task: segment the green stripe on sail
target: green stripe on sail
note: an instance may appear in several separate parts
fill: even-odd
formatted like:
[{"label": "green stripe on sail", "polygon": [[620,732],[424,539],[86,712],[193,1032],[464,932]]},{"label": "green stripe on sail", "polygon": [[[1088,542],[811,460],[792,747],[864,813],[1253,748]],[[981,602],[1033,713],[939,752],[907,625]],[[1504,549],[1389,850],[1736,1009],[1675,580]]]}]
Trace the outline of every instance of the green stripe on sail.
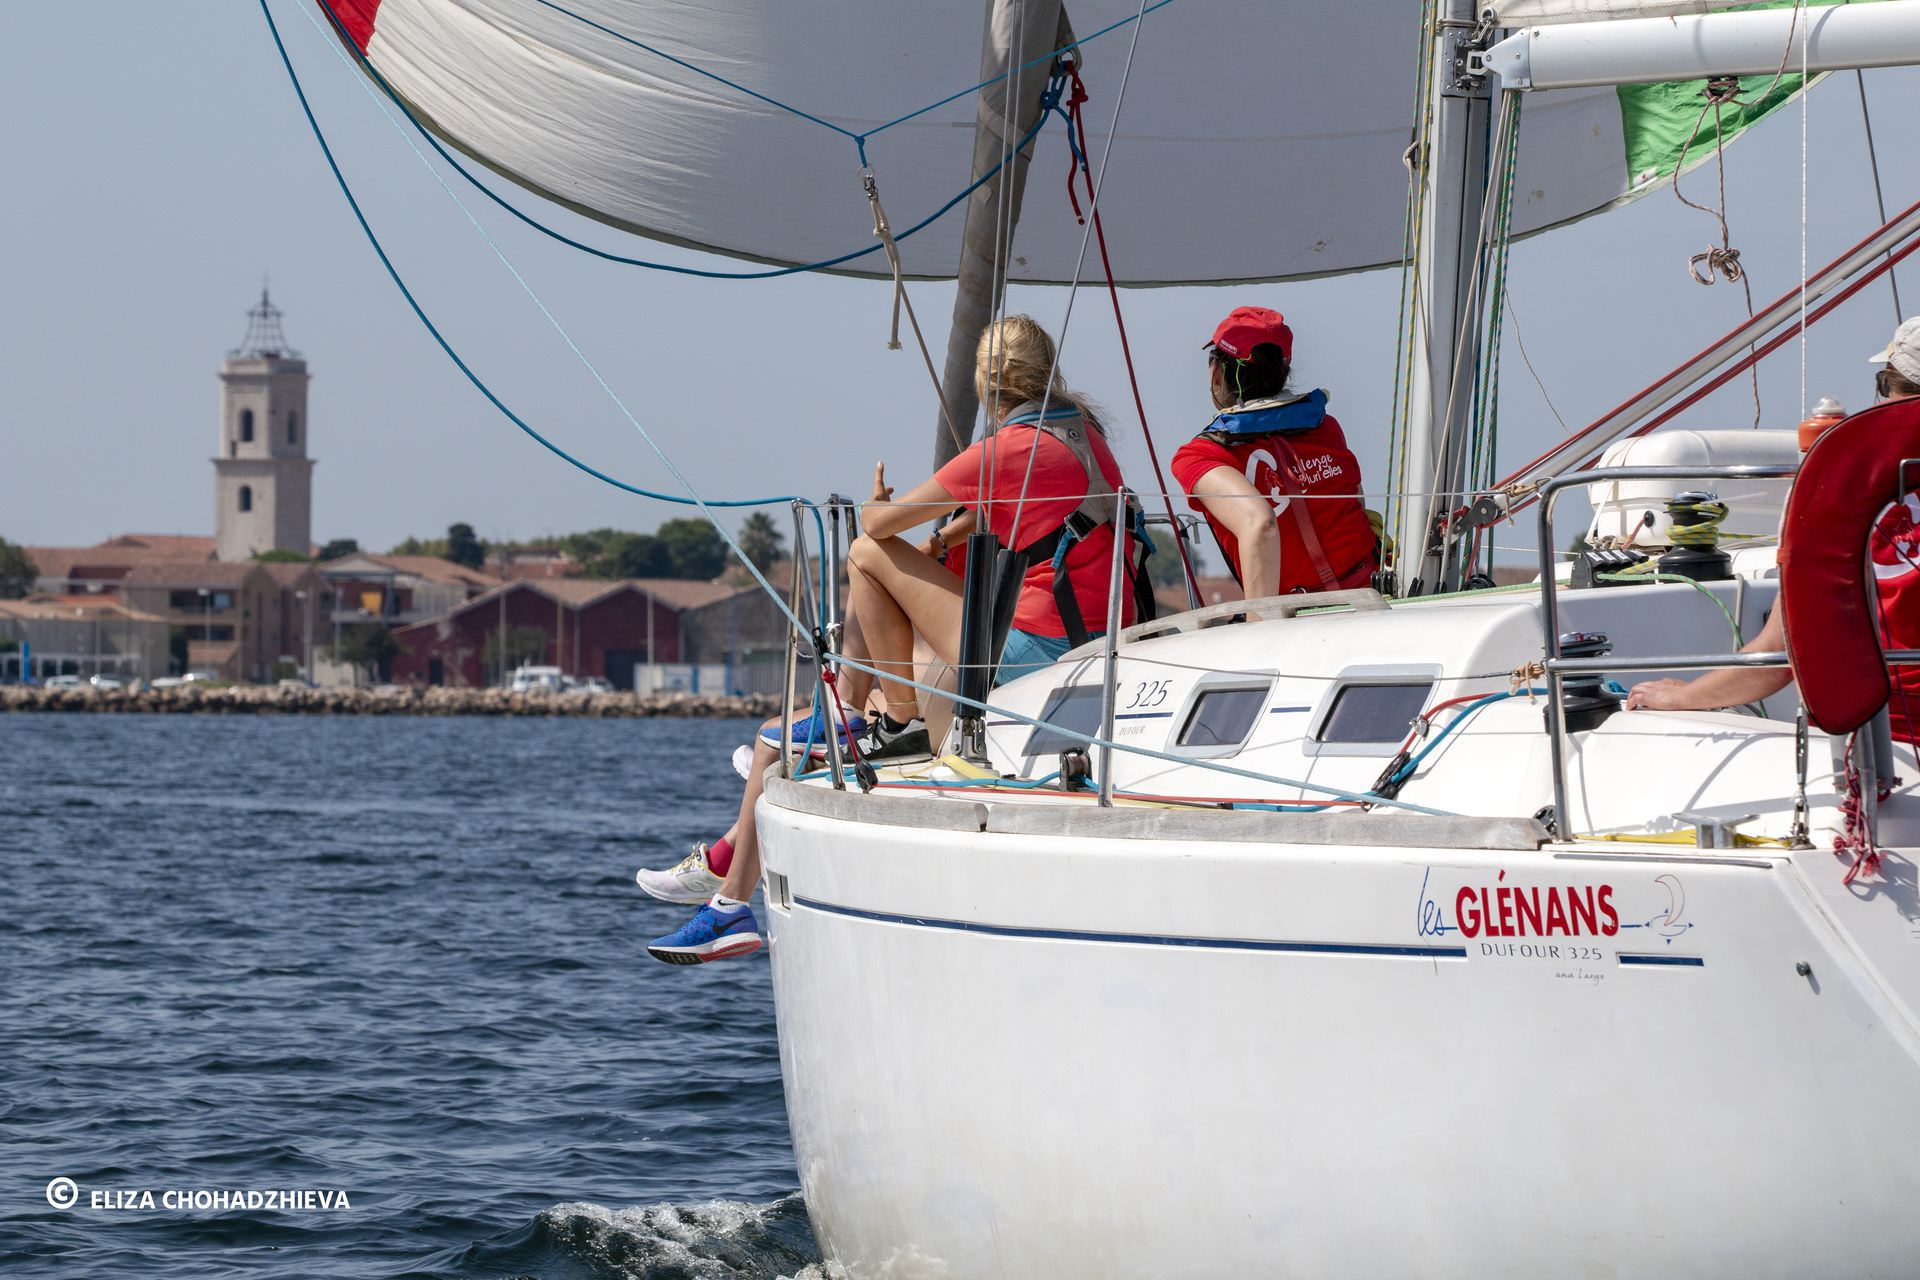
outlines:
[{"label": "green stripe on sail", "polygon": [[[1618,86],[1617,92],[1622,114],[1628,192],[1673,175],[1697,122],[1700,131],[1686,157],[1689,168],[1712,156],[1715,143],[1715,115],[1710,109],[1701,120],[1706,80]],[[1802,76],[1789,71],[1764,98],[1760,96],[1774,78],[1767,74],[1739,78],[1741,104],[1727,103],[1720,108],[1720,138],[1727,142],[1793,98],[1801,88]],[[1793,0],[1767,0],[1728,11],[1790,8]],[[1790,48],[1783,47],[1789,66],[1797,59],[1801,28],[1797,28]]]}]

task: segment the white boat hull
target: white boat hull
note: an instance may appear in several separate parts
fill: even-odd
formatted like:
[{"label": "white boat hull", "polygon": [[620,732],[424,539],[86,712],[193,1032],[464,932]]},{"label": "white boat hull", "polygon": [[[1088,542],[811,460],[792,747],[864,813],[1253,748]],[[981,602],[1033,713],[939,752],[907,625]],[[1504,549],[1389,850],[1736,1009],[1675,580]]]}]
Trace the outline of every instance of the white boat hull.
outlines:
[{"label": "white boat hull", "polygon": [[854,1277],[1385,1276],[1461,1277],[1906,1276],[1920,1274],[1920,1061],[1911,863],[1904,897],[1846,895],[1831,853],[1431,848],[1274,843],[1240,834],[1194,841],[1169,816],[1165,838],[990,830],[1009,807],[865,797],[864,821],[779,783],[761,808],[783,1073],[802,1189],[825,1254]]}]

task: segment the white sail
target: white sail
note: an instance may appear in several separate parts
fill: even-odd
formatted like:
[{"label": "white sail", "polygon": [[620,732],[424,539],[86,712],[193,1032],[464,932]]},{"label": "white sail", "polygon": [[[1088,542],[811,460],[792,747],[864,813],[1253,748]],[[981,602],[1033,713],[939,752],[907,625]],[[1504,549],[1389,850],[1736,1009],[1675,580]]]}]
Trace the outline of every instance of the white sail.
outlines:
[{"label": "white sail", "polygon": [[[874,244],[854,134],[862,134],[895,230],[910,228],[966,188],[971,176],[976,100],[981,8],[844,0],[825,6],[769,0],[324,0],[379,73],[437,133],[499,175],[640,235],[774,264],[815,264]],[[1102,199],[1118,277],[1134,284],[1301,278],[1398,262],[1404,250],[1407,175],[1400,161],[1415,109],[1416,43],[1404,0],[1277,6],[1266,0],[1166,3],[1145,16]],[[1587,214],[1633,193],[1659,165],[1629,162],[1631,113],[1610,90],[1534,95],[1527,107],[1515,229],[1521,234]],[[1067,136],[1057,116],[1040,128],[1011,278],[1056,282],[1072,277],[1084,234],[1066,201]],[[1126,60],[1138,0],[1068,0],[1072,28],[1085,39],[1088,147],[1100,156]],[[963,221],[958,209],[901,242],[905,270],[921,277],[953,274]],[[877,252],[836,269],[884,275]],[[957,92],[955,100],[890,128],[885,123]]]}]

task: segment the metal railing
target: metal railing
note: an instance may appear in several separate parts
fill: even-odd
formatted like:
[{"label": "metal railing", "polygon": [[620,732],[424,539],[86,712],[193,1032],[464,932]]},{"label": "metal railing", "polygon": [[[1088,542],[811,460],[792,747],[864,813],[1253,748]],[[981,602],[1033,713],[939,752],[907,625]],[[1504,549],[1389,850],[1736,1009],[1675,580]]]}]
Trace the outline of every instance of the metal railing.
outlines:
[{"label": "metal railing", "polygon": [[[1649,466],[1606,468],[1552,478],[1539,488],[1538,543],[1545,678],[1547,683],[1546,716],[1550,747],[1555,840],[1572,837],[1566,792],[1563,676],[1622,671],[1696,670],[1790,667],[1789,655],[1783,651],[1641,656],[1562,657],[1560,653],[1558,582],[1555,573],[1552,521],[1555,499],[1563,490],[1609,481],[1792,478],[1798,465],[1734,465],[1730,466]],[[1891,760],[1863,759],[1863,800],[1870,840],[1873,836],[1873,802],[1879,774],[1891,767]],[[1900,649],[1882,651],[1887,665],[1920,665],[1920,650]],[[1801,792],[1806,787],[1804,746],[1799,751]],[[1805,734],[1804,712],[1797,733]]]}]

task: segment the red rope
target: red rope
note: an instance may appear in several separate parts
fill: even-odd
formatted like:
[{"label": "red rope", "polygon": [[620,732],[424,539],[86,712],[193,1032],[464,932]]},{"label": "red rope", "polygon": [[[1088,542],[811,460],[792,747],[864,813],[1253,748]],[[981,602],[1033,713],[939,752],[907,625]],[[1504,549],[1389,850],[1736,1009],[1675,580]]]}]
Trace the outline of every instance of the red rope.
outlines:
[{"label": "red rope", "polygon": [[[1665,423],[1794,338],[1802,331],[1797,317],[1787,328],[1647,423],[1636,428],[1627,438],[1639,437]],[[1494,487],[1495,491],[1515,482],[1530,478],[1537,468],[1564,452],[1569,446],[1608,425],[1656,382],[1516,470]],[[1880,259],[1853,282],[1808,314],[1807,325],[1817,322],[1920,247],[1920,238]],[[1809,278],[1817,281],[1835,270],[1844,259],[1900,219],[1915,211],[1911,206]],[[1788,302],[1798,291],[1797,285],[1765,309],[1771,311]],[[1509,516],[1531,504],[1531,497],[1515,504]],[[1594,466],[1600,455],[1596,454],[1573,470]]]},{"label": "red rope", "polygon": [[1074,182],[1076,171],[1087,184],[1089,206],[1131,390],[1157,485],[1160,489],[1178,553],[1188,581],[1198,596],[1198,582],[1170,495],[1170,486],[1160,464],[1144,406],[1122,313],[1100,212],[1094,199],[1094,189],[1086,160],[1081,107],[1089,98],[1076,61],[1067,61],[1066,68],[1071,80],[1071,91],[1065,104],[1071,136],[1083,140],[1079,147],[1071,147],[1067,188],[1070,201],[1079,222],[1085,224]]}]

